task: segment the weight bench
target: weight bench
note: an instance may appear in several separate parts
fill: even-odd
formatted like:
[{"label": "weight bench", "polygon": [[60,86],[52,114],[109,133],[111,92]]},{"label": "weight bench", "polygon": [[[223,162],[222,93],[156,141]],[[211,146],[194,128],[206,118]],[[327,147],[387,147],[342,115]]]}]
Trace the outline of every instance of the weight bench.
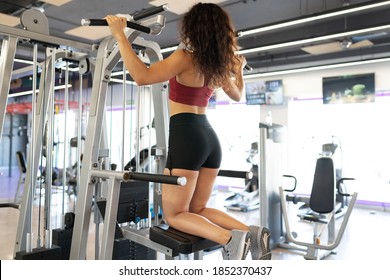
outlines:
[{"label": "weight bench", "polygon": [[149,236],[150,240],[172,249],[172,257],[165,255],[167,259],[173,259],[181,254],[188,255],[194,253],[194,260],[199,260],[203,259],[204,250],[205,251],[217,249],[222,246],[221,245],[212,241],[196,236],[185,233],[177,230],[165,224],[160,225],[151,227],[149,231]]}]

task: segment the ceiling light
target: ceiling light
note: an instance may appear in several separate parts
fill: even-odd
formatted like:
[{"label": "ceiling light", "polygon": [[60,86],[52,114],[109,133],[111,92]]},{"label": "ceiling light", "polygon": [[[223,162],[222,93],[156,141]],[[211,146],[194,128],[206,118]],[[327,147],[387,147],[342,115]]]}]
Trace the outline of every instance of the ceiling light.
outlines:
[{"label": "ceiling light", "polygon": [[72,1],[73,0],[40,0],[43,2],[57,6],[61,6],[68,3]]},{"label": "ceiling light", "polygon": [[261,26],[257,28],[247,30],[239,31],[237,32],[240,37],[249,35],[268,31],[296,25],[300,24],[319,20],[332,17],[348,14],[370,9],[377,8],[383,6],[390,5],[390,1],[381,1],[374,3],[366,5],[367,4],[361,5],[356,5],[353,7],[349,7],[335,10],[332,12],[323,13],[312,16],[308,16],[278,23],[270,25]]},{"label": "ceiling light", "polygon": [[35,62],[27,60],[21,59],[19,59],[15,58],[14,61],[15,62],[26,64],[33,65],[34,63]]},{"label": "ceiling light", "polygon": [[111,34],[108,26],[80,26],[75,28],[65,31],[65,35],[66,34],[87,39],[94,41],[96,41],[111,35],[109,34]]},{"label": "ceiling light", "polygon": [[[149,2],[150,5],[156,6],[167,5],[168,7],[168,11],[169,11],[178,15],[181,15],[186,13],[193,5],[198,3],[200,1],[198,0],[188,0],[184,1],[170,0],[154,0]],[[225,1],[227,0],[209,0],[208,3],[213,3],[217,4]]]},{"label": "ceiling light", "polygon": [[299,73],[303,72],[321,70],[339,68],[344,67],[357,66],[365,64],[388,62],[390,61],[390,57],[385,58],[367,60],[350,62],[326,65],[317,66],[300,68],[284,70],[276,71],[272,72],[258,73],[254,74],[244,75],[244,79],[249,79],[263,77],[282,75]]},{"label": "ceiling light", "polygon": [[[25,91],[16,93],[12,93],[8,95],[8,98],[17,97],[21,96],[28,95],[32,94],[34,92],[31,90],[27,91]],[[63,85],[55,86],[54,89],[55,91],[67,88],[71,88],[72,86],[72,84],[67,84],[69,85]],[[36,89],[36,93],[39,93],[39,89]]]},{"label": "ceiling light", "polygon": [[20,20],[19,17],[12,16],[2,13],[0,13],[0,21],[2,25],[4,25],[14,27],[20,24]]},{"label": "ceiling light", "polygon": [[385,26],[380,26],[368,28],[357,30],[339,33],[337,34],[332,34],[319,37],[312,38],[299,40],[295,41],[287,42],[271,45],[253,48],[249,49],[245,49],[238,51],[238,54],[242,54],[241,55],[250,53],[259,52],[265,51],[273,49],[277,49],[291,46],[300,45],[316,42],[321,41],[333,39],[341,37],[346,37],[354,35],[359,34],[367,33],[381,30],[388,29],[390,28],[390,25],[383,25]]}]

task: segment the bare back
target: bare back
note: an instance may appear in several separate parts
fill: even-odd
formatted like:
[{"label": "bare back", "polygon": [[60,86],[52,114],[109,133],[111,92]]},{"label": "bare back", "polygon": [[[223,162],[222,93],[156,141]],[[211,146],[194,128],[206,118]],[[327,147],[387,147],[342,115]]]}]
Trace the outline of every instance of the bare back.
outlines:
[{"label": "bare back", "polygon": [[[191,53],[185,50],[180,50],[181,62],[185,65],[184,70],[180,73],[176,75],[176,78],[179,83],[191,87],[203,87],[205,83],[204,75],[198,72],[194,64]],[[170,108],[170,116],[180,113],[184,113],[205,114],[206,112],[206,107],[193,106],[175,102],[170,100],[169,104]]]}]

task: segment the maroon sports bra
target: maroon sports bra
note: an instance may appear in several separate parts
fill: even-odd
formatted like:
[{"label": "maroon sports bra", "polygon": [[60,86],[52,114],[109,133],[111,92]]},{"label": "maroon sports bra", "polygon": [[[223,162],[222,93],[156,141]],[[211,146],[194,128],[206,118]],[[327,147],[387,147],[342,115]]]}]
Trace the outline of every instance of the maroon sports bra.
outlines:
[{"label": "maroon sports bra", "polygon": [[213,91],[206,85],[202,87],[191,87],[181,84],[177,81],[175,76],[169,80],[170,90],[169,95],[169,99],[176,102],[188,105],[203,107],[207,107],[209,99],[211,98]]}]

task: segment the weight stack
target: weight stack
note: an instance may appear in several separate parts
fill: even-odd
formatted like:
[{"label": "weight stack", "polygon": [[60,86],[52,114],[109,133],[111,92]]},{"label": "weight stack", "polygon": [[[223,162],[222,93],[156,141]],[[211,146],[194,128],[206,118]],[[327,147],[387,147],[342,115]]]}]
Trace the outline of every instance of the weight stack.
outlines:
[{"label": "weight stack", "polygon": [[64,260],[69,260],[71,247],[73,230],[74,224],[75,215],[73,212],[69,212],[65,214],[65,229],[53,229],[52,232],[52,244],[56,245],[60,247],[61,247],[61,259]]},{"label": "weight stack", "polygon": [[149,248],[127,239],[115,239],[114,241],[113,254],[112,259],[115,260],[155,260],[157,256],[155,251]]},{"label": "weight stack", "polygon": [[52,243],[60,247],[61,247],[61,260],[69,260],[72,240],[73,228],[67,228],[63,229],[53,229],[52,232]]},{"label": "weight stack", "polygon": [[[149,182],[137,181],[130,181],[126,182],[122,182],[121,187],[118,207],[117,222],[115,232],[115,237],[113,247],[113,253],[112,260],[156,260],[156,251],[125,238],[124,237],[118,223],[136,222],[140,220],[148,218],[149,212]],[[100,212],[104,220],[105,213],[106,200],[102,199],[96,201]]]},{"label": "weight stack", "polygon": [[53,244],[51,248],[45,248],[43,247],[39,248],[35,248],[30,252],[22,251],[16,252],[15,259],[16,260],[61,260],[61,248],[58,246],[54,245]]}]

